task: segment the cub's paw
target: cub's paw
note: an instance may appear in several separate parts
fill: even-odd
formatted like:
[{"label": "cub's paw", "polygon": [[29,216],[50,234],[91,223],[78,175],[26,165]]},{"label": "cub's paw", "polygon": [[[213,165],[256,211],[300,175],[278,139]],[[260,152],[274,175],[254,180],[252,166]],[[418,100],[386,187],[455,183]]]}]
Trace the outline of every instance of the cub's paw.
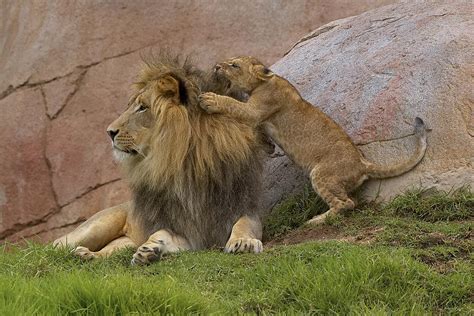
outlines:
[{"label": "cub's paw", "polygon": [[96,253],[91,251],[87,248],[82,246],[78,246],[73,250],[73,254],[83,260],[91,260],[95,259],[99,257]]},{"label": "cub's paw", "polygon": [[328,217],[329,216],[331,215],[328,210],[328,212],[315,216],[311,219],[306,222],[307,225],[311,225],[314,226],[323,224],[327,221]]},{"label": "cub's paw", "polygon": [[261,241],[257,239],[249,238],[236,238],[234,239],[230,239],[227,243],[224,249],[224,252],[229,253],[246,253],[244,252],[253,253],[261,253],[263,250],[263,245]]},{"label": "cub's paw", "polygon": [[218,104],[218,97],[219,96],[214,93],[207,92],[207,93],[200,94],[198,98],[199,100],[199,104],[203,110],[204,109],[207,112],[212,114],[215,113],[222,113],[222,110]]},{"label": "cub's paw", "polygon": [[131,263],[133,265],[147,265],[153,262],[160,260],[161,258],[162,253],[161,248],[159,245],[141,245],[133,256]]}]

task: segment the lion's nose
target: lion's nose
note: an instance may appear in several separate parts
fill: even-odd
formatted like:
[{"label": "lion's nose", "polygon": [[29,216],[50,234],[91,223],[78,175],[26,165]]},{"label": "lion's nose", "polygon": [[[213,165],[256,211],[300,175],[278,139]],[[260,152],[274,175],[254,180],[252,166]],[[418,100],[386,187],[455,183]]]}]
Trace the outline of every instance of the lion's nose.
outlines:
[{"label": "lion's nose", "polygon": [[214,71],[216,72],[222,68],[221,65],[217,64],[216,66],[215,64]]},{"label": "lion's nose", "polygon": [[115,137],[119,132],[118,128],[117,130],[112,129],[108,129],[107,132],[110,137],[112,140],[113,142]]}]

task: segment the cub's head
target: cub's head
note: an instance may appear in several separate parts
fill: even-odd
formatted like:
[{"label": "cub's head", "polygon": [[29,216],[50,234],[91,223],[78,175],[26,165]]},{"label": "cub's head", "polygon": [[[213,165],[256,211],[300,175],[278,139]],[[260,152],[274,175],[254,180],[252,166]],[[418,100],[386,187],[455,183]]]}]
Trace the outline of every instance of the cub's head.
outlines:
[{"label": "cub's head", "polygon": [[274,76],[274,74],[259,61],[256,58],[248,56],[249,57],[239,57],[233,58],[215,65],[214,70],[216,76],[224,81],[228,81],[228,90],[242,91],[250,94],[254,89]]}]

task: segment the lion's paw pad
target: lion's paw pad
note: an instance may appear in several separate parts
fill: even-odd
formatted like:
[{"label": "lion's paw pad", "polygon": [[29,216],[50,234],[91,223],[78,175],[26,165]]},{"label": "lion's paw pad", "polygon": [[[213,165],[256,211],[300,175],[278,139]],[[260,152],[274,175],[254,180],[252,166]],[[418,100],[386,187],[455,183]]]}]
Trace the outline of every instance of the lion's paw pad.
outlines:
[{"label": "lion's paw pad", "polygon": [[236,238],[238,239],[233,239],[228,241],[224,250],[227,253],[246,253],[244,252],[253,253],[259,253],[263,251],[263,245],[261,241],[257,239],[249,238]]},{"label": "lion's paw pad", "polygon": [[98,257],[95,253],[91,251],[87,248],[82,246],[77,246],[73,251],[74,254],[83,260],[90,260],[94,259]]},{"label": "lion's paw pad", "polygon": [[152,263],[152,262],[160,260],[161,256],[161,251],[159,247],[155,247],[145,246],[146,245],[139,247],[137,251],[133,256],[131,263],[133,265],[146,265]]}]

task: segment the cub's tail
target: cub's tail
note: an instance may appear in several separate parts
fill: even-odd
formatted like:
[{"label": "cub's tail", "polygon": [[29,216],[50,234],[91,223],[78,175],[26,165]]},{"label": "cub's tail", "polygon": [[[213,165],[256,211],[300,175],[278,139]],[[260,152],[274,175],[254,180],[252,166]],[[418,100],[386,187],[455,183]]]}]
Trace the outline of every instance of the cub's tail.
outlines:
[{"label": "cub's tail", "polygon": [[422,119],[416,116],[415,123],[415,135],[417,138],[417,146],[414,154],[407,160],[403,162],[396,164],[392,166],[381,166],[364,160],[363,162],[367,168],[367,174],[369,177],[378,179],[385,178],[394,177],[402,174],[407,172],[413,168],[421,161],[424,156],[427,147],[426,134],[426,128],[424,123]]}]

